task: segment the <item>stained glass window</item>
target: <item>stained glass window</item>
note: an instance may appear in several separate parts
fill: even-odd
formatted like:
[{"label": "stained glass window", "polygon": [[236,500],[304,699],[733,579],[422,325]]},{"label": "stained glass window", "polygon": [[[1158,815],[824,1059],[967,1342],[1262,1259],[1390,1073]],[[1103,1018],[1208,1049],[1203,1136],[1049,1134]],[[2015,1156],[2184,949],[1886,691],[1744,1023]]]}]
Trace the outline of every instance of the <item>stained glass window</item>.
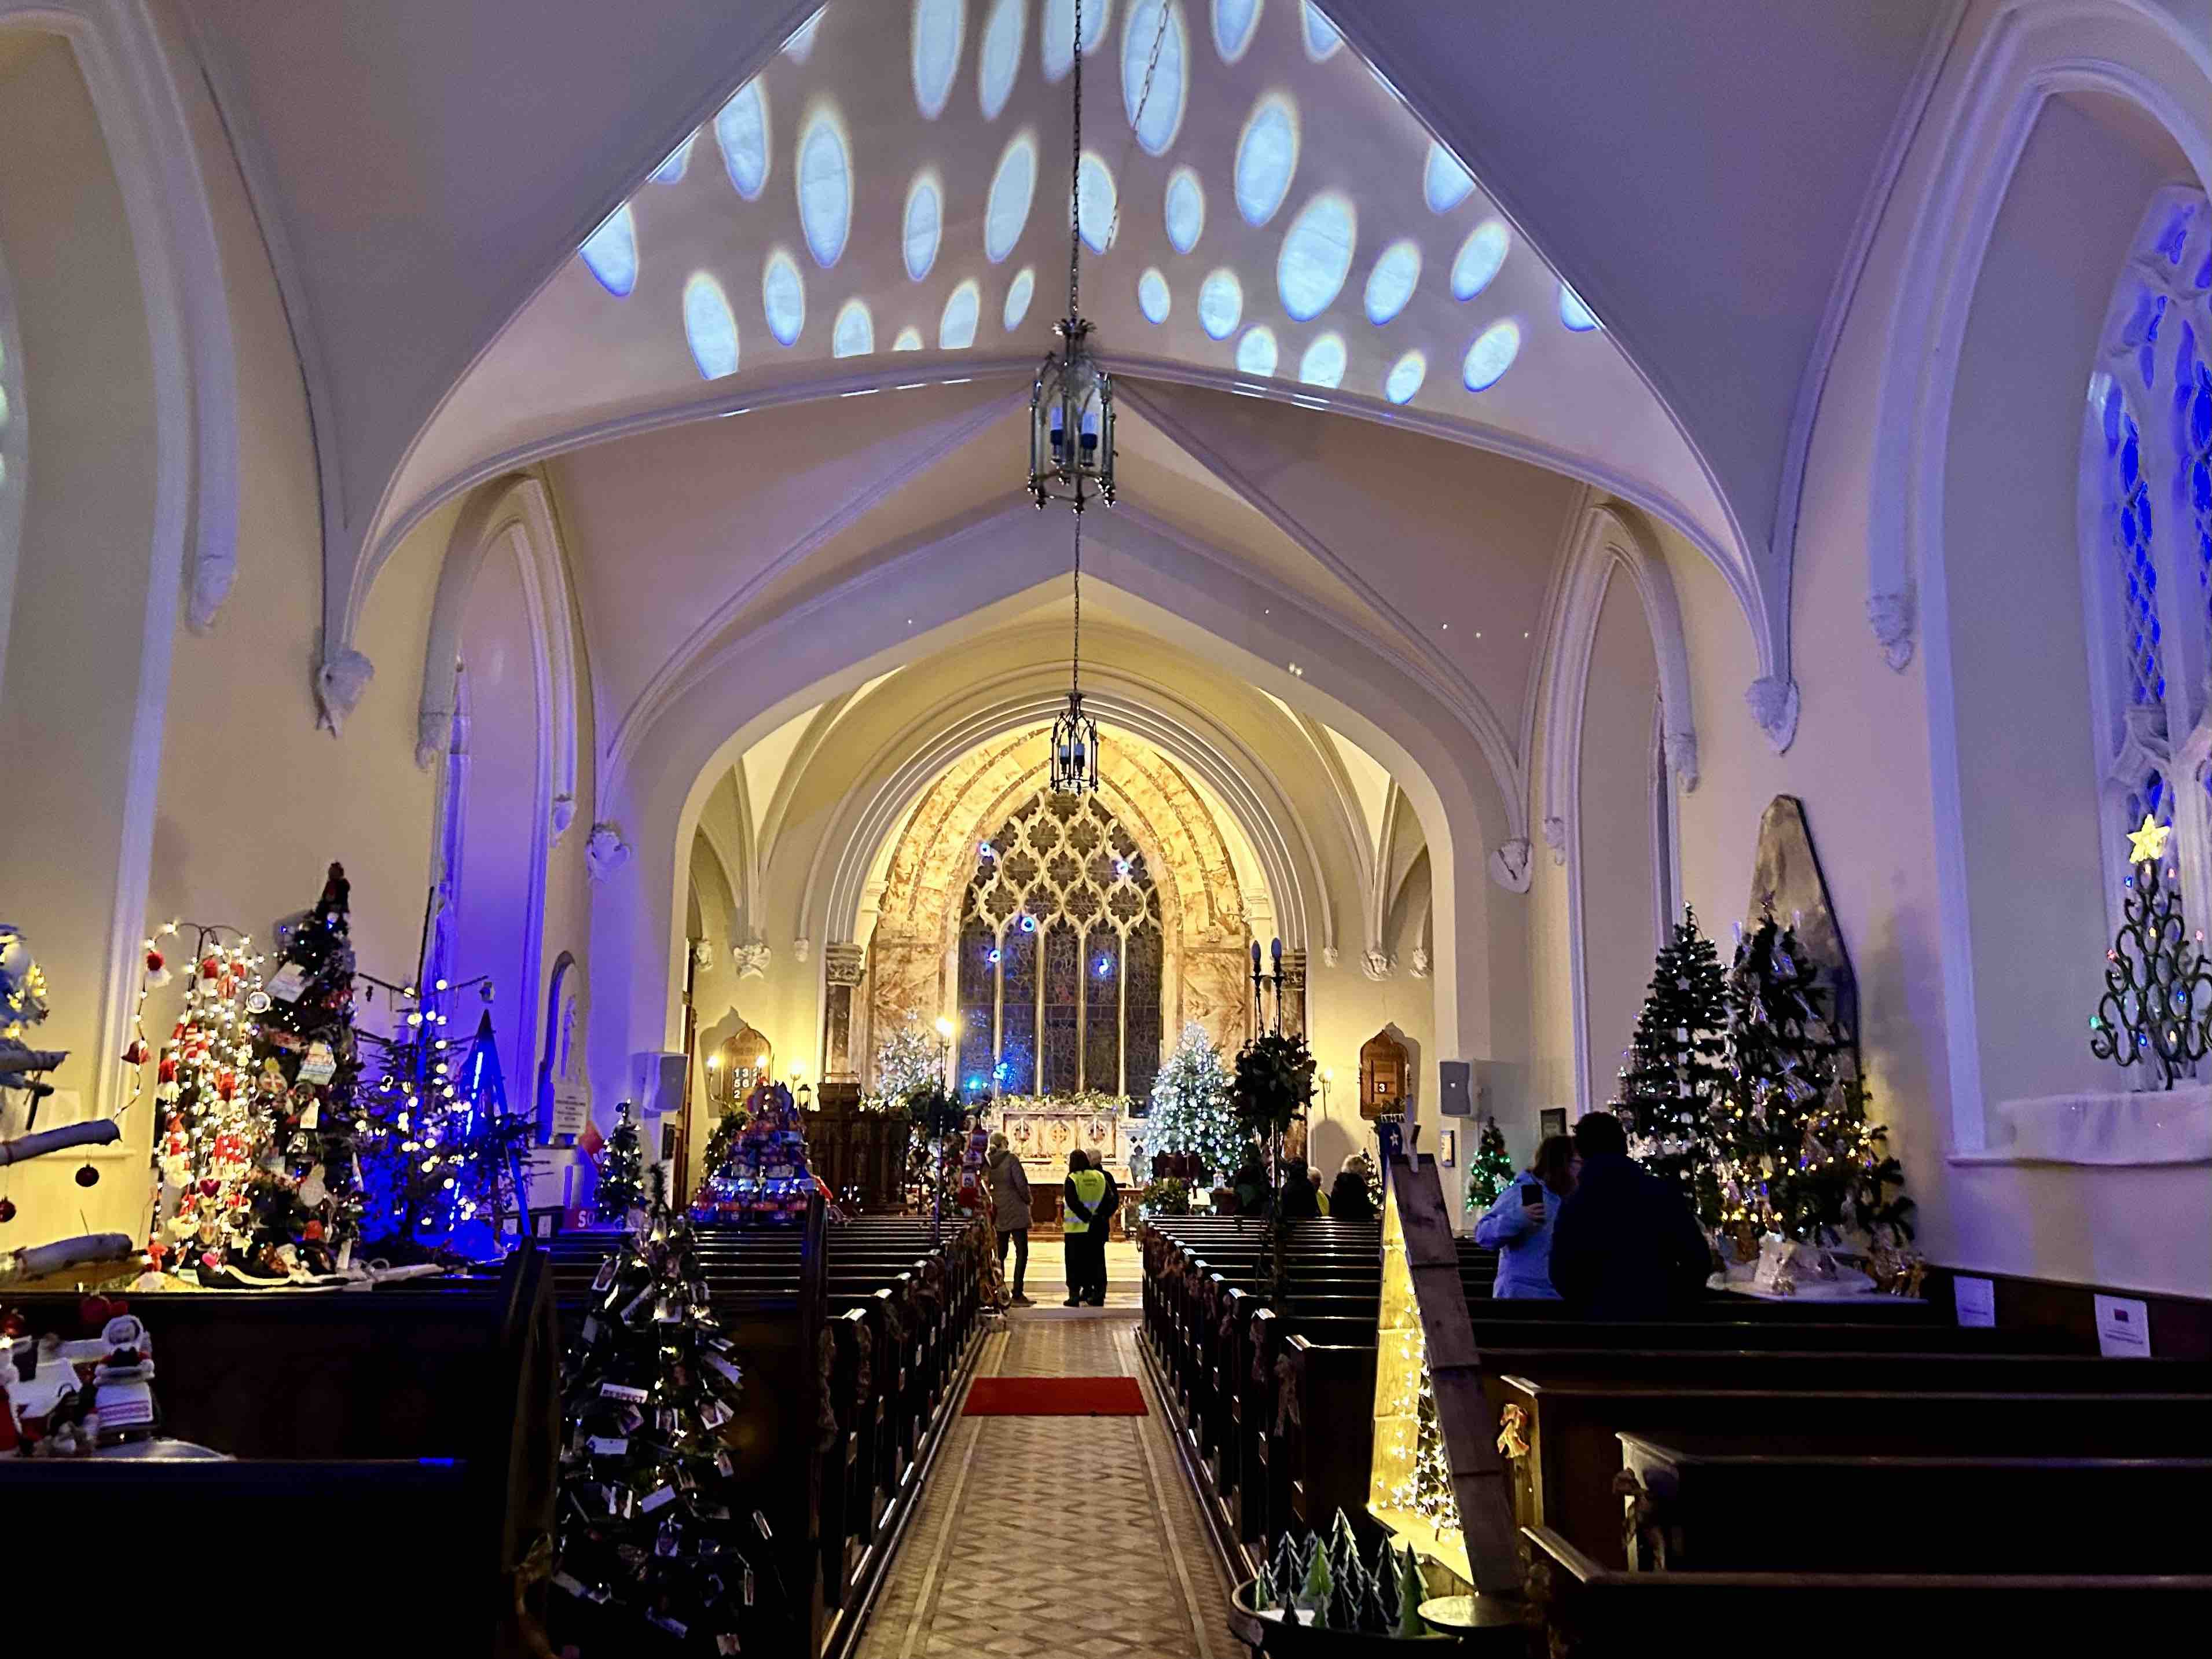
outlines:
[{"label": "stained glass window", "polygon": [[1001,1092],[1147,1094],[1160,1062],[1163,948],[1159,895],[1134,839],[1097,798],[1038,794],[1017,810],[980,852],[963,903],[960,951],[961,1073],[963,1089],[978,1079]]},{"label": "stained glass window", "polygon": [[2105,421],[2109,483],[2114,510],[2113,529],[2116,577],[2121,586],[2131,702],[2147,706],[2162,703],[2165,695],[2156,569],[2153,555],[2151,502],[2143,475],[2142,432],[2121,388],[2115,384],[2106,400]]}]

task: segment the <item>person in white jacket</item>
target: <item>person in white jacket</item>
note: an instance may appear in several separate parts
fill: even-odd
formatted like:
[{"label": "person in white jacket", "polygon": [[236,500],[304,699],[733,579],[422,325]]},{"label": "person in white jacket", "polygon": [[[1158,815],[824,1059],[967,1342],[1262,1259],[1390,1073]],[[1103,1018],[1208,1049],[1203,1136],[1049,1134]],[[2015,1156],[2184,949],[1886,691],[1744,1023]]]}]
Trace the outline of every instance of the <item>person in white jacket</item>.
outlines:
[{"label": "person in white jacket", "polygon": [[1553,1134],[1541,1143],[1528,1170],[1506,1187],[1477,1223],[1474,1234],[1478,1243],[1500,1252],[1492,1291],[1493,1297],[1559,1299],[1550,1279],[1549,1261],[1553,1224],[1559,1203],[1574,1189],[1579,1164],[1571,1136]]}]

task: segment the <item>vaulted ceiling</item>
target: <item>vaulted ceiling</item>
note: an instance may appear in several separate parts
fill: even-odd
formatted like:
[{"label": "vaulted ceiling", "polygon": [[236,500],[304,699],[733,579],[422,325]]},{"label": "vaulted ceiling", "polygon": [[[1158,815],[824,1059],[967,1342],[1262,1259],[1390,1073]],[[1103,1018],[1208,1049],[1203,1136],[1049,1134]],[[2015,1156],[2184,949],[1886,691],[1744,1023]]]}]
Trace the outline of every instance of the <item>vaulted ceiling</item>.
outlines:
[{"label": "vaulted ceiling", "polygon": [[[1958,9],[1948,0],[1777,6],[1762,0],[1568,0],[1468,12],[1419,0],[1372,0],[1324,15],[1295,0],[1183,0],[1170,27],[1184,91],[1176,121],[1132,134],[1121,78],[1133,6],[1118,0],[1091,64],[1086,140],[1112,175],[1121,210],[1115,244],[1088,262],[1085,303],[1146,388],[1180,378],[1248,382],[1537,458],[1643,500],[1706,544],[1757,608],[1778,604],[1803,432],[1873,206]],[[270,245],[309,383],[325,488],[333,636],[344,637],[370,545],[453,478],[510,453],[852,375],[893,386],[899,331],[921,331],[915,369],[940,381],[1035,356],[1055,303],[1066,115],[1046,52],[1066,0],[1018,4],[1024,39],[996,114],[1006,6],[843,3],[789,53],[812,0],[537,0],[529,20],[441,0],[271,8],[247,0],[181,0]],[[989,185],[1022,130],[1038,143],[1035,199],[1002,260],[986,244]],[[739,337],[735,374],[705,380],[682,319],[695,271],[718,283]],[[1237,203],[1240,151],[1249,187],[1285,131],[1266,110],[1286,102],[1299,148],[1280,203],[1257,224]],[[1419,247],[1423,270],[1404,313],[1378,327],[1365,313],[1376,257],[1401,239]],[[617,298],[574,255],[625,203],[637,252],[631,292]],[[851,163],[847,241],[825,264],[841,209],[803,206],[794,180],[836,151],[839,136]],[[1454,298],[1449,273],[1479,225],[1494,216],[1510,239],[1504,266],[1469,299]],[[1468,348],[1504,320],[1520,329],[1520,350],[1494,386],[1469,390]],[[748,200],[749,117],[742,106],[720,143],[714,120],[757,75],[763,97],[762,187]],[[804,295],[805,319],[789,347],[775,338],[769,260],[781,246]],[[1164,202],[1184,166],[1206,198],[1200,240],[1177,252]],[[1243,297],[1237,327],[1217,341],[1200,317],[1205,276],[1233,270]],[[937,169],[938,252],[917,283],[907,258],[927,240],[916,175]],[[868,306],[874,351],[836,358],[837,315],[854,299]],[[1389,403],[1389,369],[1417,349],[1427,372],[1407,405]],[[1036,270],[1030,312],[1006,329],[1007,291],[1024,266]],[[1562,322],[1560,280],[1603,327],[1578,332]],[[1346,342],[1341,384],[1313,386],[1300,369],[1329,370],[1331,331]],[[1272,376],[1247,338],[1255,317],[1277,336]],[[975,343],[957,339],[968,280],[976,282]],[[1343,264],[1332,305],[1298,320],[1317,291]],[[1455,154],[1476,184],[1438,212],[1455,181]],[[651,179],[690,140],[684,177]]]}]

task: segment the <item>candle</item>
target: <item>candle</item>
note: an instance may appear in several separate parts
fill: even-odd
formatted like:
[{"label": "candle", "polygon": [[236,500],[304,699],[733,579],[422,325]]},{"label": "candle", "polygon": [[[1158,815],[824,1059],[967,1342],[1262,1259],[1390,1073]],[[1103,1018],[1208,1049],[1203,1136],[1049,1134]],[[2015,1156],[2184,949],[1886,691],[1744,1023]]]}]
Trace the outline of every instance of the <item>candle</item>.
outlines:
[{"label": "candle", "polygon": [[1279,937],[1273,939],[1271,946],[1272,957],[1275,965],[1279,968],[1283,953],[1283,945]]},{"label": "candle", "polygon": [[1256,939],[1251,944],[1251,954],[1254,971],[1255,975],[1260,971],[1261,958],[1261,947]]}]

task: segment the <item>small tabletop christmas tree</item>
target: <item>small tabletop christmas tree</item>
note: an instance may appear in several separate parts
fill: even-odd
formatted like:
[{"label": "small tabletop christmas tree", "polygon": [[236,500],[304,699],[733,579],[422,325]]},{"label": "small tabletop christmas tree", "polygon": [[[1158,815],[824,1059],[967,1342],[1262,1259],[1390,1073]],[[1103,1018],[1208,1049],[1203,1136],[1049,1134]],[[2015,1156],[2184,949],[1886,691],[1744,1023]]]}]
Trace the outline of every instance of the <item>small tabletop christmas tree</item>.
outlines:
[{"label": "small tabletop christmas tree", "polygon": [[1240,1165],[1251,1138],[1239,1124],[1230,1099],[1230,1077],[1223,1064],[1221,1052],[1196,1020],[1187,1024],[1155,1079],[1144,1133],[1147,1148],[1156,1153],[1193,1153],[1215,1182],[1226,1180]]},{"label": "small tabletop christmas tree", "polygon": [[1658,953],[1645,1001],[1620,1073],[1620,1103],[1627,1120],[1632,1151],[1653,1173],[1676,1182],[1707,1226],[1718,1224],[1721,1197],[1711,1162],[1711,1125],[1728,1079],[1724,1066],[1726,1012],[1723,975],[1715,947],[1698,929],[1693,911],[1686,906],[1668,941]]},{"label": "small tabletop christmas tree", "polygon": [[[247,1011],[269,1001],[246,940],[223,945],[212,927],[198,927],[180,1011],[156,1062],[154,1097],[159,1116],[151,1148],[156,1176],[153,1219],[147,1252],[149,1265],[213,1284],[228,1279],[231,1264],[250,1259],[255,1224],[252,1190],[270,1148],[274,1120],[289,1090],[280,1067],[264,1071],[258,1083],[252,1068],[254,1026]],[[149,948],[147,984],[155,989],[170,978],[160,951]],[[135,1042],[127,1057],[146,1058],[143,1042]]]},{"label": "small tabletop christmas tree", "polygon": [[595,1278],[586,1315],[563,1361],[561,1382],[563,1439],[557,1475],[557,1542],[553,1585],[573,1600],[554,1603],[552,1626],[559,1637],[605,1633],[607,1620],[621,1617],[651,1624],[685,1642],[684,1652],[750,1652],[762,1615],[752,1565],[731,1545],[740,1496],[727,1425],[733,1420],[742,1379],[735,1349],[714,1317],[688,1224],[656,1197],[641,1229],[624,1231]]},{"label": "small tabletop christmas tree", "polygon": [[1501,1130],[1493,1117],[1485,1117],[1468,1179],[1468,1200],[1470,1210],[1486,1211],[1512,1182],[1516,1170]]},{"label": "small tabletop christmas tree", "polygon": [[594,1206],[602,1221],[624,1225],[629,1212],[638,1206],[643,1200],[643,1158],[633,1103],[625,1100],[617,1103],[617,1122],[608,1139],[600,1160]]},{"label": "small tabletop christmas tree", "polygon": [[2106,990],[2089,1023],[2091,1054],[2125,1069],[2141,1064],[2160,1089],[2171,1089],[2179,1079],[2196,1076],[2197,1066],[2212,1048],[2212,969],[2191,938],[2177,891],[2163,885],[2176,872],[2164,862],[2169,829],[2146,815],[2141,828],[2130,835],[2132,870],[2124,881],[2124,921],[2106,957]]}]

